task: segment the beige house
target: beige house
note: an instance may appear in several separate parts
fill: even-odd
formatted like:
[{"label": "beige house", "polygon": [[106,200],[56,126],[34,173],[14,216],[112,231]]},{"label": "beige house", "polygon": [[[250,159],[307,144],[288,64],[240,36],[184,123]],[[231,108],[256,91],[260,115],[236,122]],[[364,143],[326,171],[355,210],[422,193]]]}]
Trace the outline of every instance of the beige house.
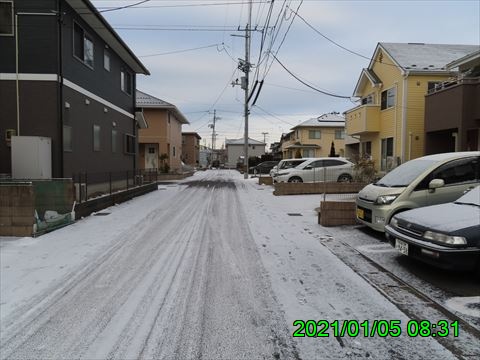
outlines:
[{"label": "beige house", "polygon": [[331,151],[332,143],[334,143],[335,155],[341,156],[345,156],[345,120],[339,113],[329,113],[303,122],[291,129],[292,131],[286,135],[282,142],[282,150],[283,158],[328,157]]},{"label": "beige house", "polygon": [[143,116],[147,124],[147,128],[139,130],[139,169],[160,169],[166,170],[164,165],[168,165],[167,169],[171,172],[177,172],[181,171],[182,147],[182,124],[190,124],[185,117],[176,106],[138,90],[136,92],[136,102],[137,108],[143,112]]},{"label": "beige house", "polygon": [[201,138],[199,134],[195,132],[182,132],[182,159],[185,164],[192,166],[199,166],[199,162],[200,142]]}]

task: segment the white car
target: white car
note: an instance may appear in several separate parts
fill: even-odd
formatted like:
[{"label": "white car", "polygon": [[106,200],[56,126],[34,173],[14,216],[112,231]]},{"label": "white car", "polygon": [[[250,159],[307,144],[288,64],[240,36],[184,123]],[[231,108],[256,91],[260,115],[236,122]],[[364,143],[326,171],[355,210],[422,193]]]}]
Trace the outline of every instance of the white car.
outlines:
[{"label": "white car", "polygon": [[281,170],[280,169],[274,178],[274,182],[318,182],[327,181],[350,182],[353,178],[354,164],[344,158],[334,158],[329,157],[325,158],[310,158],[293,168]]},{"label": "white car", "polygon": [[299,165],[307,160],[309,160],[309,158],[295,158],[291,159],[284,159],[279,162],[270,172],[270,176],[275,177],[278,173],[280,171],[286,169],[292,168]]}]

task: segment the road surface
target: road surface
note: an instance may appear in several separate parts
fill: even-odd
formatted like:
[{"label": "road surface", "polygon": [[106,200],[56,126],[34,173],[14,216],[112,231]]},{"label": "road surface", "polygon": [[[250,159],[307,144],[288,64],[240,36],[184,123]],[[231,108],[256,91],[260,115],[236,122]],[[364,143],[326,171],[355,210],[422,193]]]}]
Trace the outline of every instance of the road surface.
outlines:
[{"label": "road surface", "polygon": [[24,305],[2,322],[1,357],[11,359],[106,359],[174,359],[232,359],[297,358],[296,352],[279,308],[275,300],[239,201],[235,183],[221,178],[206,177],[199,181],[187,182],[169,204],[162,204],[153,212],[146,214],[141,223],[120,235],[114,246],[102,253],[55,288],[50,288]]}]

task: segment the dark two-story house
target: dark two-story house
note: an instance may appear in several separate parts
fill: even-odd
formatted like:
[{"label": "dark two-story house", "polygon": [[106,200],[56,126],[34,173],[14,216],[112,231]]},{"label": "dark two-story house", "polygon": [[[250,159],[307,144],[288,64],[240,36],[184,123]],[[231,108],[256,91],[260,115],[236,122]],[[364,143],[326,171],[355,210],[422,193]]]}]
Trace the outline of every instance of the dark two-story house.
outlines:
[{"label": "dark two-story house", "polygon": [[11,136],[35,136],[51,138],[52,177],[69,177],[78,172],[99,172],[132,170],[137,168],[137,128],[142,120],[140,114],[135,114],[135,105],[136,74],[149,75],[149,72],[89,0],[22,0],[6,1],[0,0],[0,173],[11,173]]}]

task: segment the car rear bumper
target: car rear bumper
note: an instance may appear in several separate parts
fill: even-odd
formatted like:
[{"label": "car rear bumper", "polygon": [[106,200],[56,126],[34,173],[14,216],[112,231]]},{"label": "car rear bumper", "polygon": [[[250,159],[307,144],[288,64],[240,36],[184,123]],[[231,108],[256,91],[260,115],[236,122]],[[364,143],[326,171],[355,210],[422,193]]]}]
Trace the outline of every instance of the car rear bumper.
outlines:
[{"label": "car rear bumper", "polygon": [[399,232],[395,229],[388,225],[385,228],[386,236],[392,246],[395,247],[395,241],[398,239],[408,244],[408,256],[429,264],[445,269],[458,270],[473,270],[480,260],[480,249],[476,248],[452,248],[417,239]]}]

